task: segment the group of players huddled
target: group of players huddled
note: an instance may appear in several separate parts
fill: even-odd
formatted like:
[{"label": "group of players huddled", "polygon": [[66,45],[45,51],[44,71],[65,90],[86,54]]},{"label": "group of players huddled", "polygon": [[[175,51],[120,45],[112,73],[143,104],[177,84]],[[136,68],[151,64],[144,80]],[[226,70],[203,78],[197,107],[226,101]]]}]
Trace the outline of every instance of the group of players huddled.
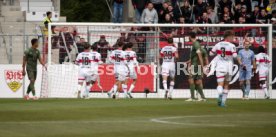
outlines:
[{"label": "group of players huddled", "polygon": [[[240,70],[239,75],[240,84],[244,99],[248,99],[250,88],[250,81],[253,73],[255,73],[257,68],[259,75],[260,86],[263,90],[265,94],[265,98],[269,99],[270,98],[267,86],[267,78],[271,62],[268,55],[267,55],[263,46],[259,46],[259,52],[256,56],[249,48],[250,44],[247,40],[244,43],[244,48],[237,53],[236,47],[232,42],[234,38],[234,32],[229,30],[224,32],[224,40],[216,44],[208,54],[215,57],[209,64],[207,52],[200,44],[196,38],[196,34],[192,32],[188,35],[193,46],[192,46],[189,60],[185,62],[188,66],[190,91],[191,91],[191,98],[186,101],[206,101],[203,91],[202,79],[204,74],[208,76],[215,72],[217,80],[218,104],[219,106],[224,107],[226,103],[227,96],[229,92],[229,82],[231,81],[233,74],[234,59],[237,59]],[[133,98],[131,93],[135,87],[137,76],[135,69],[135,67],[140,67],[136,58],[136,54],[132,49],[133,44],[131,43],[118,42],[118,48],[112,52],[109,58],[114,65],[114,73],[116,81],[111,90],[107,93],[110,98],[117,98],[121,90],[123,90],[125,98]],[[79,83],[78,88],[79,97],[89,98],[89,93],[93,85],[98,81],[98,86],[102,89],[99,83],[98,69],[100,64],[102,64],[101,54],[97,52],[97,45],[92,46],[88,43],[84,43],[84,52],[77,55],[76,64],[79,65],[79,75],[78,79]],[[177,60],[179,57],[177,49],[174,45],[173,38],[168,38],[168,45],[162,48],[160,52],[160,57],[162,60],[161,72],[163,81],[162,81],[165,92],[164,99],[172,99],[172,95],[174,88],[174,81],[176,70],[175,68]],[[35,94],[34,82],[36,78],[37,64],[38,59],[44,67],[45,65],[41,58],[40,53],[37,49],[38,45],[38,39],[33,39],[31,48],[25,51],[23,63],[23,75],[26,75],[25,67],[26,65],[28,76],[31,82],[28,88],[25,98],[29,100],[29,94],[32,90],[34,96]],[[200,94],[201,98],[196,100],[194,94],[195,90]],[[128,89],[127,85],[128,79],[132,79],[131,85]],[[82,86],[85,81],[85,91],[81,93]],[[169,88],[168,87],[167,82],[168,78],[170,79]]]}]

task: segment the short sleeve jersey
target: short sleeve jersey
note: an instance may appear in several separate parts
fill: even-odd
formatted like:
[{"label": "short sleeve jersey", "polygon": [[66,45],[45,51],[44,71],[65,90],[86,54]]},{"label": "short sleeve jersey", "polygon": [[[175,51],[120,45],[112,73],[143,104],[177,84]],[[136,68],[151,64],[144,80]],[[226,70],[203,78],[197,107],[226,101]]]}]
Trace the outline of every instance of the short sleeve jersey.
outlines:
[{"label": "short sleeve jersey", "polygon": [[26,69],[32,71],[37,71],[37,62],[39,59],[41,55],[40,56],[40,51],[36,49],[32,48],[27,49],[24,53],[24,55],[27,61]]}]

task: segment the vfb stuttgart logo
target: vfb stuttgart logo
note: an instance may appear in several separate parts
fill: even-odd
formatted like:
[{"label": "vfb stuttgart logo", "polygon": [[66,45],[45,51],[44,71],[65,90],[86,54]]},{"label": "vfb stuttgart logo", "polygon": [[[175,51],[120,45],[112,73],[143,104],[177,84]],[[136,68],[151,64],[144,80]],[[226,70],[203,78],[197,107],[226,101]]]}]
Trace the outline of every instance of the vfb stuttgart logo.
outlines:
[{"label": "vfb stuttgart logo", "polygon": [[6,82],[10,89],[14,92],[15,92],[19,89],[21,88],[23,81],[23,75],[22,70],[6,70],[4,71],[5,75]]}]

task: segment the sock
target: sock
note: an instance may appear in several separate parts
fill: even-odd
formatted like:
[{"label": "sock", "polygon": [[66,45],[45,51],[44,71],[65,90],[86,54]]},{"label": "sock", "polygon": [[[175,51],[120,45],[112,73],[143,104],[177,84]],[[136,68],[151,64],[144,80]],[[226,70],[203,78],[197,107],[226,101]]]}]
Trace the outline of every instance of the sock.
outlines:
[{"label": "sock", "polygon": [[228,90],[224,90],[224,92],[222,96],[222,104],[225,104],[227,99],[228,94]]},{"label": "sock", "polygon": [[126,84],[122,84],[122,88],[124,93],[125,98],[127,98],[127,85]]},{"label": "sock", "polygon": [[205,95],[204,95],[202,86],[200,85],[196,85],[196,88],[202,99],[205,99]]},{"label": "sock", "polygon": [[92,85],[91,86],[90,84],[86,86],[85,95],[87,97],[88,97],[91,89]]},{"label": "sock", "polygon": [[163,80],[163,87],[166,92],[167,92],[167,80]]},{"label": "sock", "polygon": [[108,93],[111,94],[113,91],[114,93],[114,88],[115,86],[114,84]]},{"label": "sock", "polygon": [[132,92],[135,87],[134,83],[133,85],[132,83],[129,89],[128,94],[132,93]]},{"label": "sock", "polygon": [[31,91],[30,86],[30,85],[30,83],[27,89],[27,94],[28,96]]},{"label": "sock", "polygon": [[241,87],[241,89],[243,93],[243,96],[244,98],[246,93],[244,83]]},{"label": "sock", "polygon": [[267,98],[268,97],[270,96],[268,91],[267,88],[266,84],[264,84],[263,83],[262,88]]},{"label": "sock", "polygon": [[246,84],[245,89],[245,93],[247,94],[245,94],[248,98],[249,95],[251,86],[250,81],[247,81]]},{"label": "sock", "polygon": [[172,97],[172,93],[174,88],[175,82],[173,81],[170,82],[169,96],[170,97]]},{"label": "sock", "polygon": [[194,99],[195,99],[194,93],[195,91],[195,84],[190,84],[190,88],[191,98]]},{"label": "sock", "polygon": [[223,87],[221,86],[217,86],[218,96],[219,94],[218,101],[221,102],[222,101],[223,91]]},{"label": "sock", "polygon": [[35,90],[34,83],[31,82],[29,85],[29,87],[32,92],[33,96],[35,96]]},{"label": "sock", "polygon": [[116,85],[114,85],[113,88],[113,92],[116,96],[118,86]]}]

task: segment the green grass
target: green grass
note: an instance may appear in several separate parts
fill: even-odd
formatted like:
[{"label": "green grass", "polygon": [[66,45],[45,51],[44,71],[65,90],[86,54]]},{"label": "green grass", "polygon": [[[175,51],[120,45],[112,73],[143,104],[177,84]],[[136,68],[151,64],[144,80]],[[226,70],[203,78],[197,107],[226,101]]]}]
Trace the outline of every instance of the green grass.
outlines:
[{"label": "green grass", "polygon": [[206,102],[184,102],[184,100],[177,100],[167,101],[159,99],[110,100],[106,99],[92,99],[88,100],[70,99],[50,99],[34,101],[26,101],[19,99],[0,99],[0,137],[187,137],[271,137],[276,135],[276,100],[251,100],[247,101],[237,100],[228,100],[228,104],[227,108],[221,108],[216,106],[216,100],[209,100]]}]

